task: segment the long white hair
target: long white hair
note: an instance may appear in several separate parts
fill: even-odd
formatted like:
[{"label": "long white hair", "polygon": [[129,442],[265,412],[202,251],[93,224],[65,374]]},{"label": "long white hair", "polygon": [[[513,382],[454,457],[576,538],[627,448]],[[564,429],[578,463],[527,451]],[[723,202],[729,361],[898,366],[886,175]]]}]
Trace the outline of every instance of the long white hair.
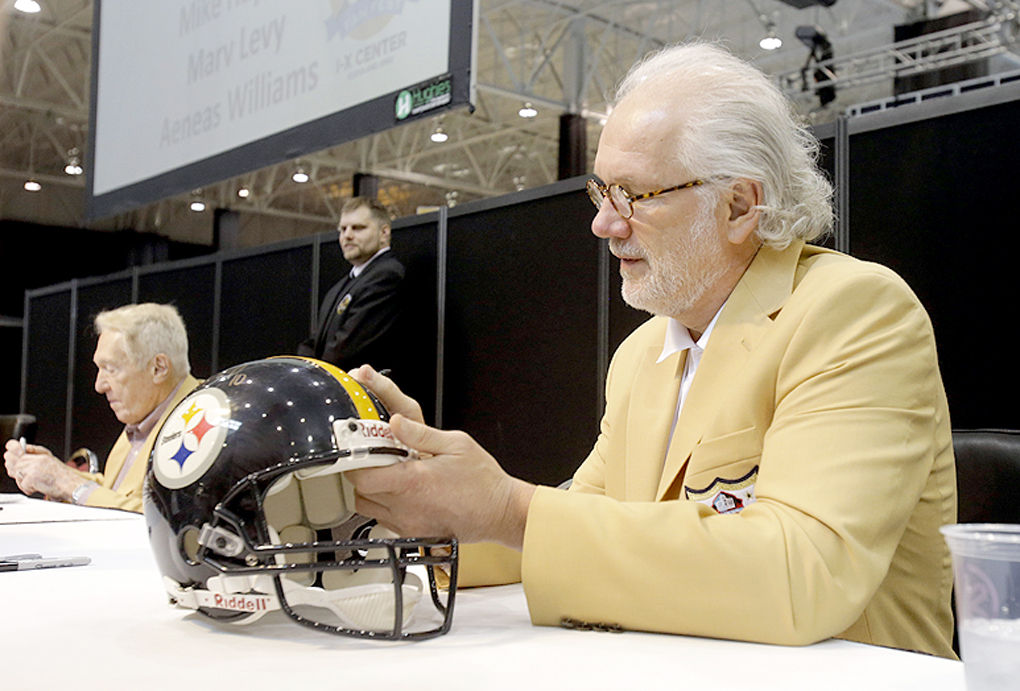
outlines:
[{"label": "long white hair", "polygon": [[671,46],[652,54],[633,67],[618,87],[617,102],[644,85],[666,95],[674,88],[683,89],[683,126],[674,151],[674,161],[694,174],[708,178],[747,178],[760,182],[764,193],[757,235],[766,244],[781,250],[796,239],[813,240],[833,230],[832,186],[817,167],[818,143],[795,114],[791,104],[763,72],[715,44],[691,43]]}]

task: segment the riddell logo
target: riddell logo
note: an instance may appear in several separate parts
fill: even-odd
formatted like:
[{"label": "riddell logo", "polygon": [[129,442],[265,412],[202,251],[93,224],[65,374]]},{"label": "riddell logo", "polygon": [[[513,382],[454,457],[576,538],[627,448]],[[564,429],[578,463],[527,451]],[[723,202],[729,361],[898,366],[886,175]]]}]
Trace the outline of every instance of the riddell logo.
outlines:
[{"label": "riddell logo", "polygon": [[221,594],[214,594],[212,606],[218,608],[234,611],[247,612],[266,611],[269,609],[270,597],[253,595],[232,595],[228,597]]},{"label": "riddell logo", "polygon": [[393,439],[392,433],[387,423],[362,420],[358,420],[358,425],[359,431],[364,437],[375,438]]}]

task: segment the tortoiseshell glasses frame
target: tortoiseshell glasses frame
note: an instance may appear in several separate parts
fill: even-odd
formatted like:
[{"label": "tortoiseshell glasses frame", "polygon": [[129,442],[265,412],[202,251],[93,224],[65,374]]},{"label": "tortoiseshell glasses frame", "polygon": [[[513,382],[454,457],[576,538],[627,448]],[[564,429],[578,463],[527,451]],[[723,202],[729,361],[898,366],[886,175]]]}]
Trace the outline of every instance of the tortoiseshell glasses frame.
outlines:
[{"label": "tortoiseshell glasses frame", "polygon": [[633,195],[618,184],[612,184],[607,187],[592,177],[586,184],[586,188],[589,198],[597,209],[601,209],[603,203],[607,198],[620,216],[625,219],[631,218],[633,214],[633,204],[638,201],[654,197],[668,192],[686,189],[705,184],[705,180],[697,179],[679,185],[637,195]]}]

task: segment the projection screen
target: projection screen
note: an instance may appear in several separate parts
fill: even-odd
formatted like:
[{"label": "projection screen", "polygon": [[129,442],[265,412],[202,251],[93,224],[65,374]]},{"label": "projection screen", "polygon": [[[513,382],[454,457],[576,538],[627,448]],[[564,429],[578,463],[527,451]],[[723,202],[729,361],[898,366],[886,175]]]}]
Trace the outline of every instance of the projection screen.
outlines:
[{"label": "projection screen", "polygon": [[446,109],[474,104],[475,1],[469,0],[169,0],[160,3],[132,0],[98,0],[94,3],[91,116],[87,211],[90,220],[122,213],[151,202],[390,128]]}]

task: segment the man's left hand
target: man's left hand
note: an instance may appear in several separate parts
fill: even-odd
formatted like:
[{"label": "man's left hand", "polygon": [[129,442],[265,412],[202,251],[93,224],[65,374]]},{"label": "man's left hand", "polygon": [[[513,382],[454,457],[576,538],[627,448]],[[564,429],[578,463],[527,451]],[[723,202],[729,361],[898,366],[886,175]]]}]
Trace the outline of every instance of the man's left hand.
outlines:
[{"label": "man's left hand", "polygon": [[344,473],[357,489],[357,512],[376,519],[384,526],[406,537],[454,537],[463,542],[491,541],[521,550],[528,508],[535,486],[508,475],[477,442],[464,432],[439,430],[397,414],[390,421],[392,432],[399,441],[418,451],[422,458],[385,467],[363,469]]},{"label": "man's left hand", "polygon": [[15,480],[19,488],[27,495],[41,493],[52,499],[60,501],[71,501],[72,493],[85,479],[58,459],[44,447],[36,445],[28,445],[23,449],[19,441],[9,440],[6,445],[4,455],[5,466],[9,476]]}]

